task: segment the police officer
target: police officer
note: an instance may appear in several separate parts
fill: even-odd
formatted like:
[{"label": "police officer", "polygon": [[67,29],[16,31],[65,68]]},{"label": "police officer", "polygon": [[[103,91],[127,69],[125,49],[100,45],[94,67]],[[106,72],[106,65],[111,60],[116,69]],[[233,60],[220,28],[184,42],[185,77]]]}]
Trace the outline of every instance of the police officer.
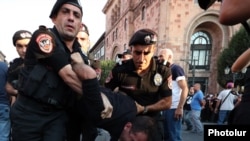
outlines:
[{"label": "police officer", "polygon": [[[112,70],[112,72],[108,78],[106,79],[105,86],[113,90],[117,87],[119,87],[119,90],[125,92],[128,96],[132,97],[135,101],[144,106],[143,110],[140,111],[139,114],[146,115],[153,117],[159,121],[159,127],[163,128],[160,114],[162,110],[169,109],[171,105],[172,92],[171,89],[171,71],[169,67],[162,65],[158,64],[156,59],[153,57],[156,50],[157,36],[155,32],[150,29],[141,29],[134,33],[129,42],[129,46],[131,47],[132,59],[127,61],[121,65],[116,65]],[[162,140],[163,136],[163,132],[159,132],[158,136],[158,140]]]},{"label": "police officer", "polygon": [[7,93],[11,96],[11,103],[12,105],[15,101],[18,93],[17,87],[18,77],[20,70],[24,65],[24,59],[26,52],[28,44],[32,35],[31,32],[30,32],[26,30],[19,30],[14,33],[12,40],[13,40],[13,44],[16,49],[17,53],[18,53],[19,57],[14,59],[15,60],[11,61],[8,69],[8,79],[6,85],[6,89]]},{"label": "police officer", "polygon": [[[71,55],[73,64],[72,66],[74,70],[78,76],[83,82],[83,86],[84,96],[81,97],[80,108],[81,106],[81,112],[84,116],[87,112],[88,114],[89,122],[92,122],[98,127],[106,129],[111,135],[111,141],[118,141],[119,139],[123,141],[138,140],[159,141],[153,138],[156,132],[156,126],[155,121],[147,116],[137,116],[136,118],[137,112],[143,111],[143,107],[135,102],[135,101],[128,96],[118,92],[114,92],[107,88],[102,87],[98,84],[97,75],[94,69],[92,69],[86,64],[82,63],[80,55],[77,52]],[[108,118],[102,118],[99,113],[101,112],[99,106],[100,108],[100,97],[104,95],[107,96],[109,100],[113,106],[114,109],[111,116],[110,114]],[[134,119],[138,119],[134,123]]]},{"label": "police officer", "polygon": [[[13,106],[11,112],[12,127],[13,135],[12,137],[13,141],[41,140],[46,141],[50,141],[54,140],[59,141],[65,141],[66,137],[66,124],[68,116],[65,110],[71,106],[70,100],[74,101],[74,94],[77,93],[82,94],[81,82],[72,69],[70,59],[70,54],[73,52],[78,52],[82,54],[79,43],[75,39],[76,35],[81,27],[82,19],[82,8],[77,0],[57,0],[51,12],[50,17],[55,26],[51,30],[41,25],[38,30],[35,31],[28,46],[24,62],[24,68],[21,70],[18,87],[19,93],[17,100]],[[86,56],[82,56],[86,59]]]}]

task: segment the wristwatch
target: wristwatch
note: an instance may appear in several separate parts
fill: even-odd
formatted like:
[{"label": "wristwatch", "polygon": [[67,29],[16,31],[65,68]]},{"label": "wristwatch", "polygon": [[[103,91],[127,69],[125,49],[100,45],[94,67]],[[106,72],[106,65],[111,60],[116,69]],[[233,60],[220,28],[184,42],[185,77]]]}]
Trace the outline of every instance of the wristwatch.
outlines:
[{"label": "wristwatch", "polygon": [[144,109],[143,114],[145,114],[149,111],[148,110],[147,106],[144,106]]}]

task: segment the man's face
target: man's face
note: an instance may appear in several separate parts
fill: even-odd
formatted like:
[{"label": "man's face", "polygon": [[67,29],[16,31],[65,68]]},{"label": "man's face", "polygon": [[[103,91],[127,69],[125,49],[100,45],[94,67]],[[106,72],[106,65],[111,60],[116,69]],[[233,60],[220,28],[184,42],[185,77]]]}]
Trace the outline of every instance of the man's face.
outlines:
[{"label": "man's face", "polygon": [[159,62],[162,63],[166,60],[167,61],[168,61],[168,57],[167,59],[168,54],[166,52],[162,51],[160,51],[158,57]]},{"label": "man's face", "polygon": [[190,91],[189,89],[190,93],[190,94],[194,94],[194,87],[190,87]]},{"label": "man's face", "polygon": [[30,39],[19,39],[21,40],[17,40],[15,44],[16,50],[19,56],[24,59],[28,45],[28,44],[30,41]]},{"label": "man's face", "polygon": [[59,33],[63,39],[63,40],[68,41],[73,41],[75,38],[80,29],[82,21],[82,16],[81,12],[79,8],[70,4],[63,4],[55,17],[52,17],[52,20]]},{"label": "man's face", "polygon": [[132,56],[134,64],[136,68],[136,70],[142,70],[140,71],[146,70],[149,66],[152,58],[154,54],[155,49],[155,45],[146,45],[148,46],[142,45],[136,45],[132,47]]},{"label": "man's face", "polygon": [[87,53],[90,46],[90,42],[89,37],[87,33],[83,31],[82,31],[78,32],[78,33],[76,37],[81,46],[81,47],[85,53]]},{"label": "man's face", "polygon": [[124,128],[119,139],[119,141],[147,141],[147,135],[143,132],[137,132],[135,133],[131,132],[132,125],[131,123],[127,123]]}]

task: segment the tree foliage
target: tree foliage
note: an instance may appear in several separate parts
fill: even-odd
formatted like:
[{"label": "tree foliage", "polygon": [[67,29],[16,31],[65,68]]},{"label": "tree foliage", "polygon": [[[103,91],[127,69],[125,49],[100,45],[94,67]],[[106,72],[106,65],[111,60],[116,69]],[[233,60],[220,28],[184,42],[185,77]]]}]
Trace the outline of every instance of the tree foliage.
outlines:
[{"label": "tree foliage", "polygon": [[[217,82],[218,82],[220,86],[224,87],[227,81],[232,81],[233,77],[231,80],[227,80],[226,77],[226,75],[224,73],[224,69],[227,67],[231,67],[232,65],[239,56],[246,50],[250,47],[250,37],[247,33],[243,27],[232,37],[232,38],[229,43],[229,44],[228,48],[225,48],[218,57],[217,66],[218,70],[217,71]],[[238,80],[234,83],[241,85],[243,84],[243,80]]]},{"label": "tree foliage", "polygon": [[105,80],[109,74],[111,70],[114,66],[116,63],[115,61],[111,60],[102,60],[101,63],[102,73],[100,81],[100,84],[103,85],[105,81]]}]

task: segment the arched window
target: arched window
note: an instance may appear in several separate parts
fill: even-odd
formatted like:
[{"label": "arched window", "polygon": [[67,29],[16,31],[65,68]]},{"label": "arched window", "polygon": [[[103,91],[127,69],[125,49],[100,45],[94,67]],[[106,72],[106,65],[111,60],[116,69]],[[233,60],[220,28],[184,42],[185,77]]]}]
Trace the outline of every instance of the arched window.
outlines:
[{"label": "arched window", "polygon": [[118,37],[118,28],[116,28],[115,35],[115,39],[119,38]]},{"label": "arched window", "polygon": [[202,31],[197,31],[199,32],[194,33],[191,38],[191,42],[190,55],[189,60],[191,65],[190,65],[189,69],[192,70],[194,66],[195,68],[196,69],[200,69],[209,70],[210,68],[210,61],[212,45],[211,44],[211,39],[210,35],[206,32]]},{"label": "arched window", "polygon": [[124,50],[128,49],[127,48],[126,42],[124,45]]},{"label": "arched window", "polygon": [[127,28],[127,17],[124,22],[124,29],[126,32]]},{"label": "arched window", "polygon": [[142,13],[141,17],[142,15],[141,20],[143,20],[145,19],[146,11],[146,7],[144,5],[142,8]]}]

